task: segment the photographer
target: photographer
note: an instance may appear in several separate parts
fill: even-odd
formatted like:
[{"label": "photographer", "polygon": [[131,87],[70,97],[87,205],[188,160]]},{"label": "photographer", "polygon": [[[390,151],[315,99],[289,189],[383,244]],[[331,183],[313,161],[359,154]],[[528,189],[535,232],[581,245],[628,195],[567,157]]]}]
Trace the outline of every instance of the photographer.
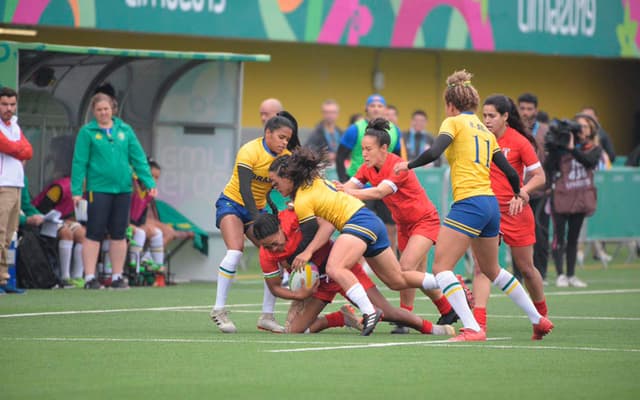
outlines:
[{"label": "photographer", "polygon": [[[548,154],[545,164],[545,170],[549,173],[552,183],[551,205],[554,227],[554,234],[552,252],[557,272],[556,287],[585,287],[588,285],[575,276],[575,269],[578,239],[584,219],[595,212],[597,200],[596,188],[594,182],[594,171],[601,159],[602,149],[595,141],[598,130],[597,122],[587,114],[576,114],[575,121],[563,120],[554,120],[551,124],[545,143]],[[563,274],[563,263],[566,252],[567,274]]]}]

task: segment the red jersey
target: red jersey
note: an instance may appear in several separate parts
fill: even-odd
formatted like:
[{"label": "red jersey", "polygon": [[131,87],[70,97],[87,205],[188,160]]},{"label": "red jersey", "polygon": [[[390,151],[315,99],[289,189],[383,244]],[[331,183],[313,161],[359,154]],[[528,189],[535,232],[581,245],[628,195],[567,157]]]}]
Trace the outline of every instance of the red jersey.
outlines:
[{"label": "red jersey", "polygon": [[[279,212],[278,217],[280,221],[280,225],[287,239],[284,251],[277,253],[272,252],[260,247],[259,254],[260,263],[263,273],[265,279],[280,275],[280,263],[287,260],[296,250],[302,239],[302,234],[296,213],[290,210],[284,210]],[[332,245],[330,240],[327,243],[314,253],[310,261],[317,265],[321,275],[324,275],[327,260]],[[286,269],[291,271],[290,266]]]},{"label": "red jersey", "polygon": [[[523,175],[524,171],[531,171],[541,166],[533,146],[527,139],[513,128],[508,127],[502,137],[498,139],[498,144],[506,158],[518,174],[521,187],[523,182]],[[513,196],[513,190],[505,174],[492,162],[490,170],[491,187],[496,197],[500,203],[508,202]]]},{"label": "red jersey", "polygon": [[387,196],[382,199],[389,209],[396,224],[412,224],[420,220],[424,216],[433,212],[437,212],[434,205],[429,199],[424,189],[418,180],[415,172],[410,170],[396,175],[393,170],[394,165],[403,161],[399,156],[389,153],[382,168],[378,171],[373,167],[369,167],[365,164],[362,165],[351,180],[362,188],[368,182],[377,187],[382,181],[393,189],[393,193]]}]

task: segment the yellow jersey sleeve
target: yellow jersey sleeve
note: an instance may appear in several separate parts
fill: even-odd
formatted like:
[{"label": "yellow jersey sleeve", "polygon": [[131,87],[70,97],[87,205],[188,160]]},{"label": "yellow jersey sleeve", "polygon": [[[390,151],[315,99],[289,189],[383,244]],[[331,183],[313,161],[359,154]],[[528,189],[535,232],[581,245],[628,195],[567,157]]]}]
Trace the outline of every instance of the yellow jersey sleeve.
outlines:
[{"label": "yellow jersey sleeve", "polygon": [[361,208],[365,205],[363,202],[343,192],[338,191],[330,181],[320,178],[316,178],[310,186],[299,188],[295,195],[294,204],[294,208],[299,221],[303,223],[316,217],[320,217],[332,223],[338,230],[342,230],[347,221]]},{"label": "yellow jersey sleeve", "polygon": [[[240,192],[240,186],[238,172],[238,167],[249,168],[252,172],[252,176],[251,189],[257,208],[262,209],[266,207],[266,197],[272,186],[268,173],[269,168],[272,162],[279,156],[272,153],[266,148],[262,136],[249,142],[242,146],[238,151],[232,175],[223,192],[223,194],[240,204],[244,206],[244,202]],[[291,154],[288,150],[285,150],[281,155]]]}]

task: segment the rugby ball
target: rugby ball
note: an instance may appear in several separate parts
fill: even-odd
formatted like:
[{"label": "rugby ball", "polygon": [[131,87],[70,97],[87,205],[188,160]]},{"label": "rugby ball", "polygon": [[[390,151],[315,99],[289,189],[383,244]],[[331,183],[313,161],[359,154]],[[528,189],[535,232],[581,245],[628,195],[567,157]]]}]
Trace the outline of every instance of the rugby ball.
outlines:
[{"label": "rugby ball", "polygon": [[301,271],[292,270],[289,279],[289,286],[290,290],[295,291],[299,289],[304,285],[308,288],[311,288],[319,278],[319,271],[316,265],[311,262],[307,262]]}]

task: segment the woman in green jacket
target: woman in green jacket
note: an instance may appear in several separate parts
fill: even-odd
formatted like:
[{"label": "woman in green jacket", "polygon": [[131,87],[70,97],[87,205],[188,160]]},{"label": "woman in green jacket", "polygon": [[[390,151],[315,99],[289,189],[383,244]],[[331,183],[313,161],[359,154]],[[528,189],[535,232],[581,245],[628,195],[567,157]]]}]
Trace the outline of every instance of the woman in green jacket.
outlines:
[{"label": "woman in green jacket", "polygon": [[83,258],[85,269],[85,289],[98,289],[103,288],[95,276],[96,264],[101,242],[107,233],[110,238],[110,257],[112,261],[113,271],[111,287],[117,289],[125,289],[129,287],[122,276],[126,253],[125,233],[129,222],[129,212],[132,190],[132,172],[136,174],[149,191],[149,195],[156,196],[157,192],[155,183],[151,175],[146,156],[131,126],[113,115],[116,106],[113,98],[103,93],[96,93],[90,103],[95,118],[80,129],[76,139],[72,168],[71,189],[75,206],[82,198],[82,193],[86,192],[88,202],[87,217],[87,233],[83,248]]}]

